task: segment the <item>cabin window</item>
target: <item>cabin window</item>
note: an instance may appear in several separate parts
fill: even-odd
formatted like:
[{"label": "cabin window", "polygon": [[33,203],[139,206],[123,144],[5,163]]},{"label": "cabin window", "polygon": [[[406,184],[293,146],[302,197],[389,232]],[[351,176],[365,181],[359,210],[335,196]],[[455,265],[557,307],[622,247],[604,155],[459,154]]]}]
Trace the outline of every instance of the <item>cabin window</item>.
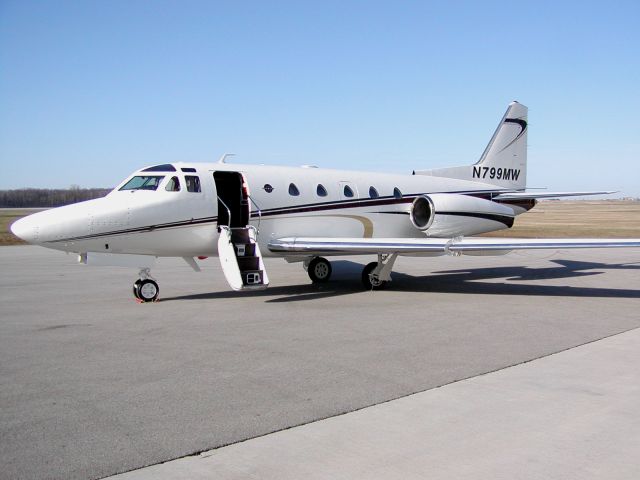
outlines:
[{"label": "cabin window", "polygon": [[372,198],[378,198],[379,196],[378,192],[375,187],[371,186],[370,185],[369,192],[369,197]]},{"label": "cabin window", "polygon": [[317,187],[317,195],[321,197],[325,197],[329,194],[328,193],[326,189],[322,184],[318,184]]},{"label": "cabin window", "polygon": [[184,172],[192,173],[196,173],[196,169],[191,167],[185,167],[181,168],[181,171]]},{"label": "cabin window", "polygon": [[290,183],[288,191],[291,196],[299,196],[300,194],[300,192],[298,188],[294,183]]},{"label": "cabin window", "polygon": [[120,188],[120,190],[156,190],[162,180],[163,180],[164,176],[135,176],[128,181],[125,185]]},{"label": "cabin window", "polygon": [[170,180],[169,180],[165,189],[167,191],[171,191],[175,192],[180,191],[180,185],[178,177],[173,176]]},{"label": "cabin window", "polygon": [[158,165],[146,168],[141,171],[148,172],[175,172],[176,170],[174,166],[170,164],[161,164],[163,165]]},{"label": "cabin window", "polygon": [[344,196],[348,198],[350,198],[354,196],[354,192],[353,191],[349,185],[345,185],[343,191]]},{"label": "cabin window", "polygon": [[185,178],[186,187],[188,192],[197,193],[201,192],[201,187],[200,180],[198,176],[192,176],[186,175]]},{"label": "cabin window", "polygon": [[273,191],[274,189],[272,185],[268,184],[265,184],[263,187],[264,190],[268,193],[274,192]]},{"label": "cabin window", "polygon": [[401,191],[398,187],[395,187],[393,193],[394,197],[398,199],[402,198],[403,195]]}]

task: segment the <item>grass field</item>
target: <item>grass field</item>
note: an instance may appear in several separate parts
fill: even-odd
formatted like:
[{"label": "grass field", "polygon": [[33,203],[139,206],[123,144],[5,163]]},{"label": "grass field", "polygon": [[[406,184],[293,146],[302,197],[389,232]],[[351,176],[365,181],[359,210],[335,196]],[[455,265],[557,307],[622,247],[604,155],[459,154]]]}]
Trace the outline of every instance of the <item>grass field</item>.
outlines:
[{"label": "grass field", "polygon": [[[492,233],[487,236],[536,238],[555,237],[565,238],[570,237],[617,238],[640,238],[640,202],[611,200],[612,201],[544,201],[540,203],[532,210],[518,217],[512,229]],[[38,210],[28,209],[0,209],[0,245],[16,245],[24,243],[9,231],[9,227],[15,220]]]},{"label": "grass field", "polygon": [[12,223],[18,219],[41,210],[37,209],[0,209],[0,246],[25,244],[26,243],[16,237],[10,232],[9,228]]},{"label": "grass field", "polygon": [[603,238],[640,238],[640,202],[634,201],[612,200],[608,201],[542,201],[532,210],[516,218],[515,225],[510,229],[492,233],[486,236],[536,238],[547,238],[552,237],[563,238],[580,237]]}]

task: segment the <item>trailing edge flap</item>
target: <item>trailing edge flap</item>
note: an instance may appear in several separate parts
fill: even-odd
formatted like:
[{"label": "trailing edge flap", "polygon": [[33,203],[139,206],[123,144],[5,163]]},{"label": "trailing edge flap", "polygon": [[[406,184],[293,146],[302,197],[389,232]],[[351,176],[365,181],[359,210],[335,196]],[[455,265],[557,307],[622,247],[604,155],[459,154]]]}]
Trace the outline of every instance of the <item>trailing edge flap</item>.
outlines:
[{"label": "trailing edge flap", "polygon": [[492,254],[498,255],[514,250],[561,249],[592,248],[607,248],[640,247],[640,239],[597,239],[589,238],[567,239],[552,238],[546,239],[488,238],[474,237],[447,239],[443,238],[337,238],[290,237],[271,240],[268,245],[269,250],[275,253],[304,254],[308,255],[321,254],[374,254],[385,253],[442,255],[447,254],[457,255],[461,254],[474,255]]}]

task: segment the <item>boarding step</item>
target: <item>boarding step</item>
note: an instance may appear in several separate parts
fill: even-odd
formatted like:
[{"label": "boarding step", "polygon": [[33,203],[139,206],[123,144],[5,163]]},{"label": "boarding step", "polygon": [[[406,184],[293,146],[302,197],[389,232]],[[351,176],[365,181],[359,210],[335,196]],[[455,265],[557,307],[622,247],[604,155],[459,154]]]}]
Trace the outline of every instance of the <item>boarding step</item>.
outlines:
[{"label": "boarding step", "polygon": [[242,256],[237,258],[238,266],[241,272],[252,271],[260,269],[260,259],[256,256]]},{"label": "boarding step", "polygon": [[231,230],[231,242],[234,244],[247,244],[251,243],[251,240],[249,230],[244,228],[240,229],[239,228],[235,228]]},{"label": "boarding step", "polygon": [[263,289],[267,287],[269,282],[257,240],[257,229],[252,226],[231,229],[226,226],[219,226],[218,253],[223,271],[228,283],[234,290]]},{"label": "boarding step", "polygon": [[248,270],[246,271],[242,271],[241,273],[243,285],[248,286],[258,286],[263,285],[263,270]]},{"label": "boarding step", "polygon": [[255,256],[255,244],[250,243],[244,244],[240,243],[242,244],[235,244],[236,254],[237,257],[251,257]]}]

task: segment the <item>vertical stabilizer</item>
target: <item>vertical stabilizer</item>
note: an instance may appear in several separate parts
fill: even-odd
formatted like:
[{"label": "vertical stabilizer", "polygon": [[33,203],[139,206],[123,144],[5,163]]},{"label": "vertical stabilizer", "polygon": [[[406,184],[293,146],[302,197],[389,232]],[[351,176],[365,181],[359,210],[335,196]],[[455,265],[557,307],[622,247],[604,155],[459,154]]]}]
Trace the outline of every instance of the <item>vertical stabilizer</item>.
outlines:
[{"label": "vertical stabilizer", "polygon": [[526,188],[527,146],[527,133],[528,129],[527,116],[528,108],[515,101],[510,104],[479,161],[472,165],[421,171],[415,171],[416,174],[476,181],[494,185],[504,188],[520,190]]}]

